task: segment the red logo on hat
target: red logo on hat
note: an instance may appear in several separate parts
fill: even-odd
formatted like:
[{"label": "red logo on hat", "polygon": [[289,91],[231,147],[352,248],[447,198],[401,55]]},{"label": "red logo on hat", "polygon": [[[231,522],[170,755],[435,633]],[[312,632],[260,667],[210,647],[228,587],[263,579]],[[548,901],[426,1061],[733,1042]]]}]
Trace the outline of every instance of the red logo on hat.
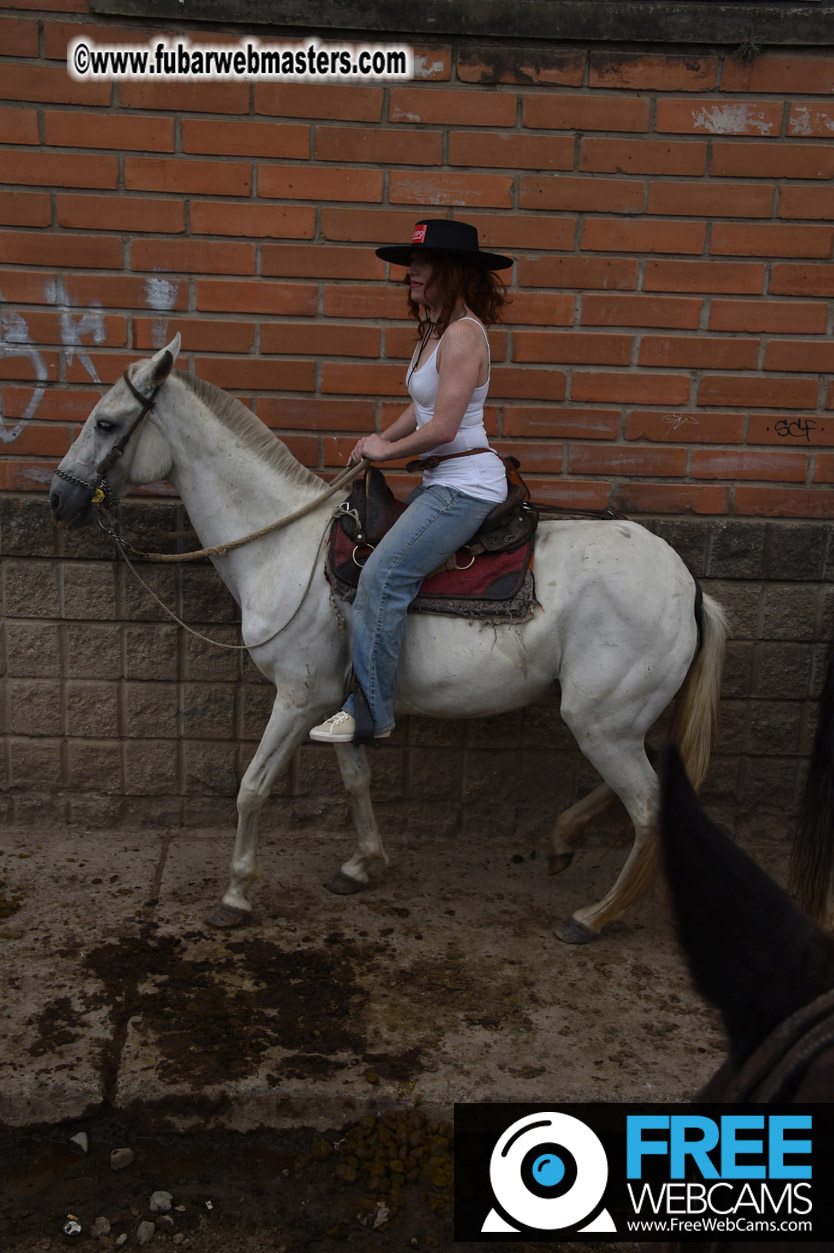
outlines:
[{"label": "red logo on hat", "polygon": [[427,228],[427,224],[419,224],[415,227],[411,243],[416,244],[420,244],[424,242]]}]

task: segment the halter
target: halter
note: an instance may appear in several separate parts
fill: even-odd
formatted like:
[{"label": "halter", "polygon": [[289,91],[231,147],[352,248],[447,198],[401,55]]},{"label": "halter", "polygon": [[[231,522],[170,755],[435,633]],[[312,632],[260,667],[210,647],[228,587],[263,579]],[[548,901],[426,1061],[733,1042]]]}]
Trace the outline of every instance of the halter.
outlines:
[{"label": "halter", "polygon": [[154,388],[149,398],[145,396],[134,387],[125,369],[123,379],[130,391],[140,404],[140,412],[120,439],[96,467],[94,483],[89,483],[58,468],[55,474],[66,481],[90,490],[90,503],[98,506],[104,503],[115,506],[117,499],[113,495],[105,476],[112,467],[122,456],[129,441],[147,415],[154,407],[156,398],[162,384]]}]

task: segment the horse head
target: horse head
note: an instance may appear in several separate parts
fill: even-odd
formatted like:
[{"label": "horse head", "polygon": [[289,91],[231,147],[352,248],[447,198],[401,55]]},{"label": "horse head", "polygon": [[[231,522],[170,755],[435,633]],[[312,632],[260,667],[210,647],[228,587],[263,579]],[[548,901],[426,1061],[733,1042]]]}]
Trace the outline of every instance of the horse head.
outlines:
[{"label": "horse head", "polygon": [[[661,828],[665,868],[679,935],[697,990],[720,1011],[729,1039],[729,1059],[698,1096],[705,1100],[736,1100],[801,1099],[830,1099],[834,1054],[834,941],[795,906],[785,892],[747,855],[716,827],[703,812],[675,749],[667,747],[663,758]],[[816,1032],[817,1048],[808,1050],[809,1032]],[[793,1055],[792,1050],[801,1038],[806,1044]]]},{"label": "horse head", "polygon": [[170,456],[166,442],[150,417],[158,393],[170,374],[180,348],[180,337],[178,333],[171,342],[154,356],[132,364],[92,410],[78,438],[57,469],[50,490],[50,501],[54,521],[61,526],[82,525],[91,520],[93,501],[105,499],[112,501],[135,486],[165,478],[170,470]]}]

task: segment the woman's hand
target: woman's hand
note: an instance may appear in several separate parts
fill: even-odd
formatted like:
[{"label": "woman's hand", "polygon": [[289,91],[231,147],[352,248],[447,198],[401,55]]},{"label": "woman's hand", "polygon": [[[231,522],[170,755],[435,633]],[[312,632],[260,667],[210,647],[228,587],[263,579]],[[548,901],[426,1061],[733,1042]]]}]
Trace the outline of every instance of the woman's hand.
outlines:
[{"label": "woman's hand", "polygon": [[360,439],[351,452],[348,461],[349,465],[357,464],[363,457],[371,461],[383,461],[391,458],[391,446],[389,442],[374,433]]}]

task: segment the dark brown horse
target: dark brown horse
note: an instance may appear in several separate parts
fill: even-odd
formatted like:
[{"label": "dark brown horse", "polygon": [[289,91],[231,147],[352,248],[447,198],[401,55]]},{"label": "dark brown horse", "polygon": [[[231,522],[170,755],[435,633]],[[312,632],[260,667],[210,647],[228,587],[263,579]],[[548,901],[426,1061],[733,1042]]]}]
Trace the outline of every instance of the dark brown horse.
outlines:
[{"label": "dark brown horse", "polygon": [[[771,878],[709,820],[699,804],[675,749],[666,749],[662,765],[662,843],[666,873],[680,940],[697,990],[720,1011],[728,1036],[728,1059],[696,1096],[695,1101],[743,1104],[779,1102],[829,1102],[834,1100],[834,940],[809,919]],[[832,1242],[711,1242],[681,1246],[689,1253],[702,1249],[725,1252],[831,1253]]]}]

